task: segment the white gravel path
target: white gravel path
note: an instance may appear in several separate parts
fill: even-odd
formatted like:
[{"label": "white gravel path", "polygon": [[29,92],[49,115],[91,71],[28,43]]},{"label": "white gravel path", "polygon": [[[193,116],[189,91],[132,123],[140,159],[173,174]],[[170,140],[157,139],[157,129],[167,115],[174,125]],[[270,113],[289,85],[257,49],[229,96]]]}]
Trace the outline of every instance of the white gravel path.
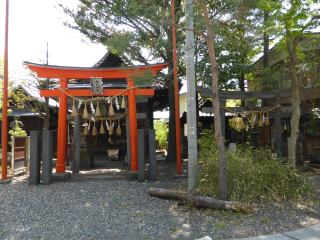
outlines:
[{"label": "white gravel path", "polygon": [[[314,204],[309,203],[293,204],[288,203],[280,206],[261,206],[252,214],[237,214],[226,211],[178,207],[176,201],[153,198],[148,195],[148,189],[152,187],[171,188],[186,187],[186,179],[172,179],[172,175],[175,171],[170,164],[163,163],[158,166],[159,173],[157,182],[138,183],[137,181],[129,181],[122,177],[116,179],[104,174],[89,177],[81,174],[73,177],[69,182],[56,182],[47,186],[40,185],[36,186],[29,185],[27,175],[15,179],[13,183],[6,185],[0,185],[0,239],[195,239],[206,236],[216,239],[226,239],[247,237],[279,233],[290,231],[320,223],[320,208],[319,201]],[[183,163],[184,174],[186,172],[186,163]]]}]

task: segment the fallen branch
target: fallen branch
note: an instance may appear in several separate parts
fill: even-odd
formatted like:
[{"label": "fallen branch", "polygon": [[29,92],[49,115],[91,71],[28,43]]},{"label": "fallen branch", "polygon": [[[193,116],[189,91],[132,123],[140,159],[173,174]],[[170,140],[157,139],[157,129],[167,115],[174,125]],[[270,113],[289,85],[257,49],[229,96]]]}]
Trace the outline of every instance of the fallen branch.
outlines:
[{"label": "fallen branch", "polygon": [[185,192],[167,189],[155,188],[150,188],[148,192],[150,196],[161,198],[177,199],[181,201],[188,202],[192,203],[194,206],[199,207],[206,207],[220,209],[230,209],[236,212],[240,212],[251,213],[253,209],[248,206],[238,203],[230,201],[226,201],[218,200],[214,198],[210,197],[194,196]]}]

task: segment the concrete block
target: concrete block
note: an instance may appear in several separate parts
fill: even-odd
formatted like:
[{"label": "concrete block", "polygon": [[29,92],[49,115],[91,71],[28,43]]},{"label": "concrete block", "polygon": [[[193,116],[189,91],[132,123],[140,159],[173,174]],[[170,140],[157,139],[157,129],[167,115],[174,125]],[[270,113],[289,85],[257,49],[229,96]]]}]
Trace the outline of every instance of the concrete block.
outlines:
[{"label": "concrete block", "polygon": [[138,182],[144,182],[145,180],[145,164],[144,147],[144,130],[142,129],[138,129],[137,131],[137,135],[138,143],[137,141],[138,149]]},{"label": "concrete block", "polygon": [[66,172],[64,173],[53,173],[52,176],[53,181],[65,181],[70,178],[71,178],[71,174],[70,172]]},{"label": "concrete block", "polygon": [[316,225],[318,226],[314,226],[297,230],[296,231],[286,232],[282,234],[282,235],[295,239],[312,240],[316,240],[320,239],[320,225]]},{"label": "concrete block", "polygon": [[155,130],[153,129],[148,129],[149,141],[149,165],[150,181],[157,181],[157,175],[156,158],[156,147]]},{"label": "concrete block", "polygon": [[[234,240],[293,240],[292,238],[285,236],[281,234],[277,234],[273,235],[269,235],[256,237],[249,238],[233,239]],[[293,238],[297,240],[299,239]]]},{"label": "concrete block", "polygon": [[53,148],[53,132],[51,131],[43,131],[42,134],[42,184],[47,185],[51,183],[52,183],[52,168]]},{"label": "concrete block", "polygon": [[41,132],[39,131],[30,131],[30,169],[29,184],[33,184],[35,185],[40,184],[40,163],[41,159],[40,158],[41,136]]}]

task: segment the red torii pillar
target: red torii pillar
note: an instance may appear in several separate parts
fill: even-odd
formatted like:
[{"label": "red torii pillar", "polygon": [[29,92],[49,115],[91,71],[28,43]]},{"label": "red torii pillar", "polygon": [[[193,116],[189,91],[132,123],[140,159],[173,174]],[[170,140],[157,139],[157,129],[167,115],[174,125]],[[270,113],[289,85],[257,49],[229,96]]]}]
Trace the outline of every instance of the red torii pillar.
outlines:
[{"label": "red torii pillar", "polygon": [[[111,69],[95,68],[86,68],[64,67],[37,64],[33,63],[25,62],[23,63],[28,66],[30,70],[35,71],[39,77],[48,78],[60,78],[60,88],[63,89],[74,97],[84,96],[92,97],[91,90],[68,90],[68,83],[69,79],[87,79],[91,77],[98,77],[115,79],[127,79],[128,84],[128,88],[134,87],[133,77],[137,68],[141,74],[147,70],[151,70],[155,76],[158,70],[159,71],[167,67],[168,63],[157,64],[153,65],[128,68],[128,71],[122,71],[118,68]],[[67,94],[57,89],[55,90],[40,90],[40,97],[59,97],[59,108],[58,131],[57,160],[56,173],[65,173],[66,134],[67,102]],[[137,89],[133,88],[123,94],[128,97],[129,103],[130,135],[131,149],[131,171],[137,171],[138,169],[137,154],[138,156],[137,147],[137,128],[136,105],[136,95],[154,96],[154,89]],[[109,90],[105,89],[103,91],[105,96],[113,96],[121,93],[124,89],[113,89]]]}]

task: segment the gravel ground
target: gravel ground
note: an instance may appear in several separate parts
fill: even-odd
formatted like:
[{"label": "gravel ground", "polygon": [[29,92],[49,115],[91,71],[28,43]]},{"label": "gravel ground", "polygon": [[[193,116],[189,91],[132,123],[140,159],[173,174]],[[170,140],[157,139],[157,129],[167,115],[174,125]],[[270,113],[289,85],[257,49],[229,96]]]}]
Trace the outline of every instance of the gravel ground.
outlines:
[{"label": "gravel ground", "polygon": [[[71,179],[65,182],[58,182],[45,186],[41,185],[33,186],[28,184],[28,174],[23,175],[14,179],[12,183],[7,185],[0,185],[0,239],[195,239],[206,236],[210,236],[214,239],[229,239],[272,234],[295,230],[320,223],[320,201],[307,203],[258,206],[253,214],[234,213],[227,211],[191,208],[177,206],[177,201],[154,198],[148,195],[148,189],[151,187],[183,189],[187,188],[187,179],[173,179],[175,165],[159,162],[158,167],[158,182],[140,183],[124,174],[125,170],[94,171],[73,175]],[[182,162],[183,172],[186,175],[187,162]]]}]

